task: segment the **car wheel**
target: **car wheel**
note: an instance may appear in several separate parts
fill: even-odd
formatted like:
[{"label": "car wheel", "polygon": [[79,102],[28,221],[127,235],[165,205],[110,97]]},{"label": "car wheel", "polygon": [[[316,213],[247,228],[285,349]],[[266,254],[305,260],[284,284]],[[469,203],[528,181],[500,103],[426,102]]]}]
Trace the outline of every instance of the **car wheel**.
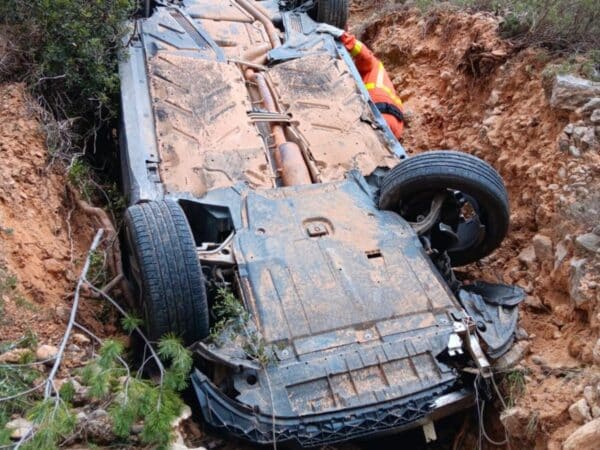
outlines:
[{"label": "car wheel", "polygon": [[345,28],[347,23],[349,12],[349,4],[348,0],[315,0],[314,5],[309,12],[309,14],[316,22],[326,23],[341,29]]},{"label": "car wheel", "polygon": [[144,327],[149,338],[155,341],[170,332],[180,337],[186,345],[207,337],[209,331],[209,318],[205,284],[192,233],[184,213],[176,202],[167,200],[140,204],[130,207],[125,213],[125,235],[127,243],[128,276],[135,286],[139,307],[143,315]]},{"label": "car wheel", "polygon": [[[433,247],[447,236],[452,234],[452,239],[446,243],[443,249],[447,251],[453,266],[462,266],[476,261],[494,251],[500,244],[506,235],[509,224],[509,207],[508,196],[502,178],[490,165],[476,157],[465,153],[454,151],[433,151],[414,156],[401,162],[388,173],[382,181],[379,203],[381,209],[395,211],[409,221],[417,224],[421,221],[426,221],[437,202],[436,210],[439,215],[435,228],[430,227]],[[443,202],[439,204],[440,195]]]}]

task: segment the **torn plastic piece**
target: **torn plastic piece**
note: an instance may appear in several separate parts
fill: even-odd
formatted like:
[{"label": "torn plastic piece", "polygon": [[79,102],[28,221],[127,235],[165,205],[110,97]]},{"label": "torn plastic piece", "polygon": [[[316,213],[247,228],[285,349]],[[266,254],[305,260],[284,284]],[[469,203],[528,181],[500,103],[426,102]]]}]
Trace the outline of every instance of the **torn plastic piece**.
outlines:
[{"label": "torn plastic piece", "polygon": [[[522,299],[524,295],[521,289],[509,286],[495,285],[479,282],[474,285],[466,286],[459,290],[458,297],[462,305],[477,326],[477,333],[483,341],[487,356],[493,359],[500,357],[509,349],[513,342],[518,319],[518,310],[516,306]],[[474,292],[476,291],[488,294],[484,296]]]},{"label": "torn plastic piece", "polygon": [[525,296],[525,292],[520,287],[502,284],[489,283],[481,281],[478,281],[470,285],[464,285],[463,289],[469,292],[480,295],[486,303],[508,307],[516,306],[524,300]]}]

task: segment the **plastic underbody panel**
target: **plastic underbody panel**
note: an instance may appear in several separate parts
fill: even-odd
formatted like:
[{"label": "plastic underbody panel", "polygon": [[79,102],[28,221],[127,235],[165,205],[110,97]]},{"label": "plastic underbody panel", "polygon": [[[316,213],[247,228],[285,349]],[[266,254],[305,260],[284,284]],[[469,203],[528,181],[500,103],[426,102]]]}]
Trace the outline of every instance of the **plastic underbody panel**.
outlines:
[{"label": "plastic underbody panel", "polygon": [[[203,204],[228,208],[236,232],[231,243],[243,299],[264,346],[273,349],[277,362],[263,367],[246,361],[244,351],[237,340],[227,338],[218,346],[200,344],[209,357],[236,368],[231,376],[237,393],[235,399],[225,399],[207,377],[198,372],[192,377],[208,422],[257,442],[293,439],[306,446],[339,440],[385,429],[418,425],[418,420],[436,412],[435,399],[461,389],[458,372],[437,358],[446,351],[456,322],[467,317],[430,261],[413,229],[398,215],[377,209],[371,188],[358,172],[350,172],[344,181],[313,185],[253,191],[242,186],[212,191],[202,199]],[[464,393],[453,403],[469,404],[471,393]],[[276,437],[272,434],[273,418],[277,426]]]},{"label": "plastic underbody panel", "polygon": [[[158,7],[150,18],[139,20],[126,57],[120,65],[123,112],[122,152],[125,184],[132,203],[173,198],[193,206],[190,211],[210,211],[215,221],[210,233],[217,237],[223,227],[232,229],[231,250],[238,290],[251,319],[251,326],[266,347],[273,349],[276,362],[262,365],[250,360],[238,340],[228,339],[220,346],[201,341],[195,348],[206,366],[226,368],[231,389],[225,393],[221,381],[198,370],[191,376],[207,423],[255,442],[294,441],[306,447],[387,431],[405,429],[471,405],[472,393],[463,386],[459,370],[448,365],[449,343],[458,340],[456,325],[469,321],[467,315],[430,260],[412,228],[399,215],[377,209],[376,192],[364,179],[378,170],[393,167],[405,154],[371,101],[347,52],[328,35],[314,33],[315,23],[305,14],[285,13],[280,17],[284,46],[272,49],[264,26],[232,0],[184,0],[181,6]],[[300,147],[314,184],[282,188],[271,155],[273,143],[268,120],[284,121],[288,138]],[[244,75],[244,62],[255,65],[265,75],[280,112],[276,117],[262,112],[256,90]],[[277,9],[276,2],[259,2],[270,14]],[[512,343],[497,338],[499,349]]]}]

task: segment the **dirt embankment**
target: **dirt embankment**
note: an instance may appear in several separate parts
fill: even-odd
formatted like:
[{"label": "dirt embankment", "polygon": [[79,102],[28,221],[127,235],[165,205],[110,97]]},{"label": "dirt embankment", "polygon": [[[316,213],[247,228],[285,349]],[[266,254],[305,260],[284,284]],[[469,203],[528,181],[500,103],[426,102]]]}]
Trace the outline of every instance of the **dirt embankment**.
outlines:
[{"label": "dirt embankment", "polygon": [[593,228],[597,226],[600,208],[600,157],[597,139],[593,139],[593,125],[591,146],[573,149],[558,142],[571,137],[562,134],[568,123],[583,127],[582,114],[550,107],[547,70],[549,57],[535,50],[517,51],[497,36],[498,21],[489,15],[441,11],[422,16],[418,12],[404,9],[381,13],[377,1],[354,1],[352,30],[381,57],[408,110],[412,115],[403,143],[412,152],[447,148],[465,150],[490,162],[504,177],[510,196],[512,210],[510,234],[500,249],[489,257],[465,271],[465,276],[516,284],[524,287],[529,296],[521,311],[521,324],[529,335],[530,353],[522,363],[526,382],[525,391],[515,402],[523,408],[533,429],[521,444],[526,448],[560,448],[560,443],[579,425],[570,420],[569,407],[582,396],[585,386],[596,388],[600,379],[600,372],[593,362],[600,318],[600,257],[589,246],[581,245],[582,234],[593,241]]},{"label": "dirt embankment", "polygon": [[[64,332],[66,321],[70,312],[74,287],[96,228],[91,220],[77,208],[67,194],[65,170],[51,164],[44,135],[33,103],[27,96],[22,84],[0,84],[0,287],[1,293],[0,342],[15,341],[28,332],[34,332],[40,344],[57,345]],[[81,304],[78,320],[99,335],[104,336],[114,333],[115,329],[104,323],[103,308],[99,301],[88,300]],[[77,365],[86,350],[72,346],[67,355],[65,366]]]}]

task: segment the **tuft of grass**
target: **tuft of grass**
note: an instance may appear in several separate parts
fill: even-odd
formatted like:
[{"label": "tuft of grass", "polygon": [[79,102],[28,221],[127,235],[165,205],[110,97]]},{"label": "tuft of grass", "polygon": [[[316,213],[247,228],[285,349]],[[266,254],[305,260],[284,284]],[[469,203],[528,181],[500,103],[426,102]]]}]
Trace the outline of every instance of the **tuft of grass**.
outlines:
[{"label": "tuft of grass", "polygon": [[504,378],[502,382],[503,389],[506,394],[508,407],[513,407],[516,403],[519,398],[526,392],[526,384],[525,375],[522,370],[512,370],[505,374]]},{"label": "tuft of grass", "polygon": [[212,309],[216,319],[215,323],[211,329],[209,339],[214,343],[218,345],[222,345],[224,339],[228,338],[233,339],[240,337],[243,350],[248,358],[258,362],[263,366],[276,362],[276,356],[273,347],[267,344],[262,335],[249,322],[251,317],[237,297],[228,289],[221,288],[217,292],[217,297]]},{"label": "tuft of grass", "polygon": [[220,343],[223,337],[223,333],[230,328],[232,333],[241,333],[250,317],[249,314],[230,289],[220,288],[217,292],[216,300],[213,306],[212,311],[215,317],[215,323],[210,331],[209,339],[215,343]]},{"label": "tuft of grass", "polygon": [[539,412],[535,411],[531,414],[531,415],[527,425],[526,428],[526,435],[528,439],[533,439],[537,433],[538,428],[539,424]]},{"label": "tuft of grass", "polygon": [[131,315],[126,315],[126,316],[122,318],[121,323],[122,326],[125,331],[129,334],[133,333],[135,329],[141,327],[143,324],[143,320],[135,316]]},{"label": "tuft of grass", "polygon": [[[15,397],[8,400],[0,401],[0,445],[7,445],[11,443],[10,438],[10,431],[5,428],[6,423],[10,421],[13,415],[17,415],[22,416],[34,406],[37,400],[37,394],[33,393],[14,397],[30,388],[43,374],[33,367],[4,364],[0,366],[0,398],[4,398]],[[24,364],[31,362],[27,359],[33,358],[32,352],[30,357],[24,356],[20,363]]]},{"label": "tuft of grass", "polygon": [[106,252],[97,250],[90,253],[90,264],[88,272],[88,277],[89,282],[93,285],[100,286],[104,286],[108,280],[109,275],[108,274],[106,260]]},{"label": "tuft of grass", "polygon": [[18,280],[16,276],[8,271],[3,265],[0,265],[0,323],[4,321],[5,309],[5,303],[6,299],[11,299],[19,303],[21,299],[24,300],[22,296],[18,291]]},{"label": "tuft of grass", "polygon": [[67,171],[67,178],[71,185],[78,190],[87,202],[90,202],[94,193],[93,176],[93,172],[90,166],[81,158],[76,157],[72,161]]},{"label": "tuft of grass", "polygon": [[591,51],[581,54],[574,54],[567,57],[563,60],[557,63],[547,65],[542,74],[544,80],[549,81],[553,80],[556,75],[575,74],[599,83],[600,79],[600,51]]}]

